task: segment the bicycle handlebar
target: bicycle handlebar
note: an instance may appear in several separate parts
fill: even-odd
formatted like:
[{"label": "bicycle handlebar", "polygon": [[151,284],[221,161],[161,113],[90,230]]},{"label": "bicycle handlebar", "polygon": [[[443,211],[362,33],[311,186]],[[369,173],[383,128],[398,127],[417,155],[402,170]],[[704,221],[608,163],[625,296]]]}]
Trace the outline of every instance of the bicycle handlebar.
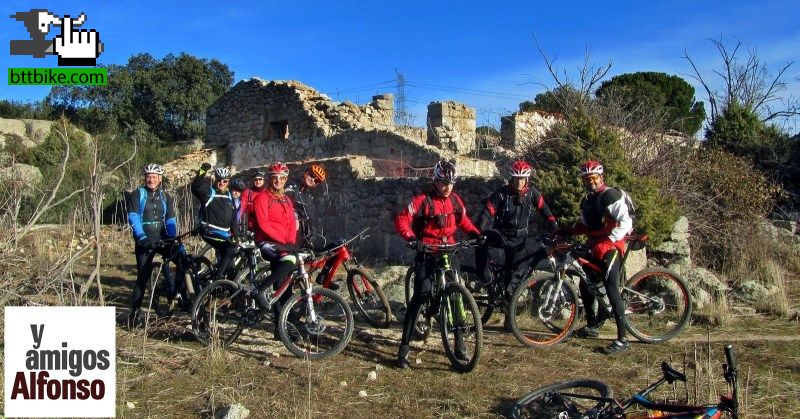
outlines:
[{"label": "bicycle handlebar", "polygon": [[[422,250],[427,253],[452,253],[467,247],[472,247],[477,245],[478,239],[469,239],[467,240],[463,240],[459,242],[446,244],[428,244],[422,243]],[[417,241],[408,242],[408,247],[413,248],[417,248]]]}]

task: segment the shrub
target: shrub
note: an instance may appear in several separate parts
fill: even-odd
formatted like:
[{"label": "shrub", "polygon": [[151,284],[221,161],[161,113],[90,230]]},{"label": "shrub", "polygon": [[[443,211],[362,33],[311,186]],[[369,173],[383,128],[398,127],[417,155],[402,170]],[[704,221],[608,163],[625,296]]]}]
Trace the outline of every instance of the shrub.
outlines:
[{"label": "shrub", "polygon": [[580,203],[586,192],[577,175],[577,168],[583,162],[592,158],[601,160],[606,170],[606,184],[620,187],[630,194],[637,208],[636,230],[649,233],[654,246],[668,237],[678,216],[677,206],[675,200],[660,193],[658,179],[635,174],[626,159],[622,149],[620,132],[614,128],[602,126],[596,118],[583,114],[570,116],[563,124],[557,124],[549,135],[552,139],[534,146],[526,152],[526,157],[537,164],[540,168],[537,172],[537,186],[548,199],[550,206],[562,222],[574,222],[580,218]]}]

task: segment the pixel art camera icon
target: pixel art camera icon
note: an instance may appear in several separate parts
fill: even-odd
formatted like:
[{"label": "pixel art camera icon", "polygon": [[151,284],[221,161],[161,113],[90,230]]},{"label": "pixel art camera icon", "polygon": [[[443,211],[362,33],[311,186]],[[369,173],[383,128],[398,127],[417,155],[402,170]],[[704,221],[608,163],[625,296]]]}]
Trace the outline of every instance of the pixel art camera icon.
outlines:
[{"label": "pixel art camera icon", "polygon": [[[104,49],[104,44],[100,41],[99,34],[96,30],[74,29],[86,22],[86,15],[81,12],[76,19],[67,15],[60,17],[44,9],[33,9],[27,12],[18,12],[10,17],[23,22],[31,38],[27,40],[10,40],[10,55],[30,55],[36,58],[43,58],[47,55],[58,55],[58,66],[96,66],[96,60]],[[61,33],[50,40],[45,39],[52,27],[60,27]]]}]

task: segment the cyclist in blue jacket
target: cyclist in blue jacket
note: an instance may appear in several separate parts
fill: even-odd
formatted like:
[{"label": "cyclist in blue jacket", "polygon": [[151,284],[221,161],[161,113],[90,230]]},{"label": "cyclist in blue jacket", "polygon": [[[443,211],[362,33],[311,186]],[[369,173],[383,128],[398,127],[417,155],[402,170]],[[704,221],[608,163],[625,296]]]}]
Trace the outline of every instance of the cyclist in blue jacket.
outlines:
[{"label": "cyclist in blue jacket", "polygon": [[[133,191],[127,198],[128,220],[135,243],[135,251],[137,270],[137,279],[133,291],[131,303],[131,310],[128,320],[129,327],[135,327],[138,322],[141,304],[152,270],[152,263],[155,252],[167,257],[172,254],[172,245],[158,246],[161,240],[177,237],[177,226],[173,197],[162,189],[162,183],[164,171],[162,166],[157,164],[149,164],[144,166],[142,173],[144,178],[143,185]],[[163,271],[166,281],[168,299],[173,300],[177,294],[174,280],[166,262],[163,266]],[[179,266],[177,274],[182,278],[182,273]]]}]

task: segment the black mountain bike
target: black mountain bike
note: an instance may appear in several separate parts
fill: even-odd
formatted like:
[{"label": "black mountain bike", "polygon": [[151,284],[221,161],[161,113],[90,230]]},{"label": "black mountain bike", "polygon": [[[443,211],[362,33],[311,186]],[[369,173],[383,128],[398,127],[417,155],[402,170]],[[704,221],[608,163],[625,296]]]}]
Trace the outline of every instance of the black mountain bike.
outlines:
[{"label": "black mountain bike", "polygon": [[[301,293],[292,297],[283,307],[277,323],[278,331],[283,343],[293,355],[316,360],[327,358],[340,352],[347,344],[353,332],[354,320],[350,307],[336,292],[322,287],[313,287],[305,267],[305,261],[315,259],[312,252],[302,251],[297,253],[297,265],[294,271],[279,283],[278,289],[268,296],[268,304],[273,305],[285,292],[291,292],[293,283],[299,285]],[[264,312],[255,303],[255,295],[265,276],[256,277],[253,266],[249,271],[252,283],[239,283],[224,279],[212,282],[196,299],[192,311],[192,328],[197,339],[204,344],[219,343],[223,348],[231,345],[245,329],[252,328],[273,315],[270,309]]]},{"label": "black mountain bike", "polygon": [[[184,304],[188,306],[199,291],[203,284],[207,282],[206,278],[211,271],[211,262],[204,257],[192,255],[187,252],[180,253],[181,244],[186,237],[199,234],[196,229],[179,235],[175,238],[163,239],[153,244],[154,249],[162,249],[171,246],[171,254],[162,257],[162,262],[154,261],[149,284],[145,291],[150,294],[143,299],[148,302],[148,314],[144,321],[149,322],[151,315],[159,318],[173,313],[180,298]],[[174,282],[176,297],[171,302],[168,298],[165,270],[169,269]],[[184,274],[182,278],[177,278],[177,272],[182,270]]]},{"label": "black mountain bike", "polygon": [[[425,339],[429,336],[434,318],[439,325],[445,353],[454,369],[459,372],[468,372],[474,369],[481,357],[483,346],[483,332],[478,307],[472,295],[462,283],[457,270],[452,267],[450,259],[451,254],[475,245],[475,239],[453,244],[422,245],[423,251],[430,257],[436,258],[436,271],[433,279],[434,290],[429,300],[420,306],[419,312],[414,314],[406,312],[405,316],[416,315],[415,333],[418,338]],[[406,305],[413,295],[414,272],[412,267],[406,277]],[[461,340],[467,353],[466,357],[458,356],[456,350]]]},{"label": "black mountain bike", "polygon": [[655,402],[646,397],[663,383],[686,382],[687,378],[684,374],[675,370],[666,362],[661,362],[662,378],[625,400],[615,400],[612,391],[603,381],[583,379],[554,383],[538,389],[518,399],[511,409],[510,418],[582,418],[605,419],[665,417],[676,418],[717,418],[728,417],[738,419],[738,395],[737,374],[732,344],[725,346],[726,363],[722,365],[724,379],[731,390],[731,394],[721,396],[717,404],[702,406],[694,406],[675,403]]}]

